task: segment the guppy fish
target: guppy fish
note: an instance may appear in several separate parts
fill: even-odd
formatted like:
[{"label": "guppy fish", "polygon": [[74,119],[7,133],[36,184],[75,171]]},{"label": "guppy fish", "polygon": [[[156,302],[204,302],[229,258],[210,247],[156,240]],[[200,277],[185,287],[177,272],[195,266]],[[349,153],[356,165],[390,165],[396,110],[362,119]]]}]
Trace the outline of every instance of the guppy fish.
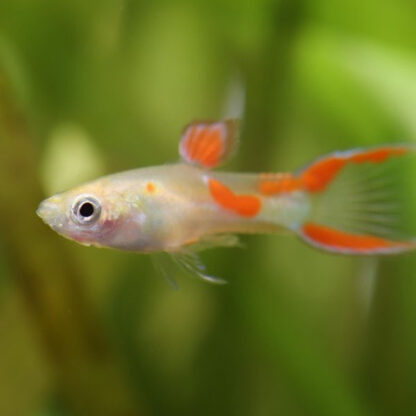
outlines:
[{"label": "guppy fish", "polygon": [[[380,147],[337,152],[320,158],[296,173],[271,173],[263,174],[214,172],[212,169],[223,163],[235,150],[238,140],[238,120],[228,119],[216,122],[193,122],[184,129],[179,143],[180,163],[136,169],[103,177],[47,199],[40,204],[37,213],[50,227],[63,236],[83,244],[144,253],[166,253],[185,270],[206,280],[223,282],[205,273],[196,253],[200,250],[215,246],[232,246],[239,243],[234,234],[247,233],[276,233],[286,229],[312,246],[335,253],[367,255],[399,253],[415,249],[416,243],[407,233],[406,212],[402,205],[400,188],[403,175],[397,175],[405,159],[415,151],[409,145],[388,145]],[[160,266],[162,273],[166,274],[165,266]],[[403,232],[399,225],[404,223]],[[390,165],[389,170],[381,168]]]}]

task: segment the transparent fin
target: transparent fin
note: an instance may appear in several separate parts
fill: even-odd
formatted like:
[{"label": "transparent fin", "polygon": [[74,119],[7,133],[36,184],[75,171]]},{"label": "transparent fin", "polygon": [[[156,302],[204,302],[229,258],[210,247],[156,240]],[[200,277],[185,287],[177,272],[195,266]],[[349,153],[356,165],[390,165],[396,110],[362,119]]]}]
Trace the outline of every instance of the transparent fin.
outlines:
[{"label": "transparent fin", "polygon": [[169,285],[172,289],[177,290],[180,288],[174,278],[175,272],[177,270],[177,266],[170,255],[164,252],[159,253],[155,253],[151,255],[152,262],[154,267],[156,271]]},{"label": "transparent fin", "polygon": [[196,277],[205,281],[216,284],[224,284],[228,282],[220,278],[209,275],[205,273],[205,266],[201,261],[198,255],[193,251],[187,250],[189,251],[183,251],[172,253],[171,254],[172,257],[181,269],[191,276]]},{"label": "transparent fin", "polygon": [[[353,163],[346,163],[335,171],[325,170],[330,173],[328,181],[312,182],[319,185],[311,193],[311,214],[299,232],[302,238],[310,244],[328,251],[353,254],[392,254],[415,249],[416,221],[416,156],[409,146],[409,151],[379,160],[370,159],[367,155],[377,154],[377,149],[371,152],[367,150],[349,152],[354,158]],[[348,151],[336,154],[347,158]],[[326,163],[330,157],[321,159]],[[316,164],[311,166],[317,171]]]},{"label": "transparent fin", "polygon": [[177,273],[180,270],[191,276],[210,283],[219,284],[224,284],[228,282],[220,278],[209,275],[205,272],[205,267],[196,252],[189,250],[171,253],[165,252],[155,253],[151,255],[152,262],[157,273],[175,290],[180,289],[174,277]]}]

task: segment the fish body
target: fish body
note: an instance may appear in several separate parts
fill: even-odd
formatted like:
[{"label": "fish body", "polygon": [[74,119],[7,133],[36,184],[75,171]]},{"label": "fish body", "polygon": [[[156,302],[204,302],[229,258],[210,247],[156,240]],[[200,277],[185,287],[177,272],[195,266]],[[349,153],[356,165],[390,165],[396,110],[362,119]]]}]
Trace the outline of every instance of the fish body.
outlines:
[{"label": "fish body", "polygon": [[205,278],[203,267],[194,255],[195,250],[220,245],[234,245],[237,239],[225,236],[246,233],[276,233],[284,230],[292,232],[308,243],[318,248],[336,253],[369,255],[376,254],[393,254],[416,249],[415,239],[407,232],[403,202],[406,192],[398,192],[402,185],[404,160],[415,153],[413,147],[406,145],[391,145],[375,148],[336,152],[318,159],[296,173],[276,173],[262,174],[218,172],[213,170],[230,156],[237,146],[237,120],[225,120],[217,122],[194,122],[186,127],[179,142],[180,163],[132,170],[103,177],[47,199],[40,204],[37,214],[59,234],[83,244],[146,253],[169,253],[177,257],[182,267]]},{"label": "fish body", "polygon": [[[107,176],[74,189],[65,195],[52,197],[44,201],[38,209],[38,214],[42,217],[48,217],[48,213],[54,212],[55,217],[50,224],[54,230],[63,235],[84,244],[139,252],[174,251],[202,240],[214,234],[245,233],[272,233],[287,229],[294,229],[301,224],[308,212],[308,197],[306,193],[299,191],[273,198],[261,194],[258,189],[259,174],[222,173],[211,172],[189,164],[179,163],[138,169]],[[238,195],[249,195],[258,201],[259,209],[254,212],[240,213],[227,209],[213,199],[209,183],[221,184]],[[72,206],[75,198],[93,196],[101,205],[101,224],[87,228],[82,224],[74,223],[71,212],[59,205]],[[244,200],[240,207],[244,210]],[[58,211],[61,215],[55,216]]]}]

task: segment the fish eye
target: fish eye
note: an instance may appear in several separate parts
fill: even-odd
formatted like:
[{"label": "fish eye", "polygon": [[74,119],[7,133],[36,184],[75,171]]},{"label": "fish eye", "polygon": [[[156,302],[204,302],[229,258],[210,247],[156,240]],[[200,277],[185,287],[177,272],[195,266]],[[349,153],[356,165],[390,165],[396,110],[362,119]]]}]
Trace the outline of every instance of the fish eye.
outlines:
[{"label": "fish eye", "polygon": [[99,219],[101,211],[101,206],[98,200],[93,197],[89,196],[80,196],[74,203],[72,207],[71,215],[74,221],[80,225],[87,225],[91,224],[95,222]]}]

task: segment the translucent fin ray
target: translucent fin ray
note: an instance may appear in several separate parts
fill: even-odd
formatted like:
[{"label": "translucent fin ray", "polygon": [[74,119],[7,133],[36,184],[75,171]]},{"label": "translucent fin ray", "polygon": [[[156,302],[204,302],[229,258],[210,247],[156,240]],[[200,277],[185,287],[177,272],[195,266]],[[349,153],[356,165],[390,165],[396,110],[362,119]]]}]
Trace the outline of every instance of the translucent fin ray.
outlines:
[{"label": "translucent fin ray", "polygon": [[223,279],[205,273],[205,267],[196,253],[191,251],[179,251],[171,254],[173,258],[178,265],[183,271],[192,276],[211,283],[218,284],[226,284],[227,282]]},{"label": "translucent fin ray", "polygon": [[154,267],[156,271],[169,285],[172,289],[176,290],[180,289],[174,277],[175,273],[175,269],[177,269],[176,265],[169,254],[164,252],[156,253],[151,255],[152,262]]},{"label": "translucent fin ray", "polygon": [[299,230],[300,237],[313,246],[332,252],[354,254],[393,254],[415,249],[416,222],[414,214],[416,201],[416,187],[413,183],[416,179],[416,157],[413,146],[384,146],[380,148],[337,152],[332,155],[322,158],[300,173],[299,178],[304,181],[304,185],[310,196],[311,204],[310,215]]}]

